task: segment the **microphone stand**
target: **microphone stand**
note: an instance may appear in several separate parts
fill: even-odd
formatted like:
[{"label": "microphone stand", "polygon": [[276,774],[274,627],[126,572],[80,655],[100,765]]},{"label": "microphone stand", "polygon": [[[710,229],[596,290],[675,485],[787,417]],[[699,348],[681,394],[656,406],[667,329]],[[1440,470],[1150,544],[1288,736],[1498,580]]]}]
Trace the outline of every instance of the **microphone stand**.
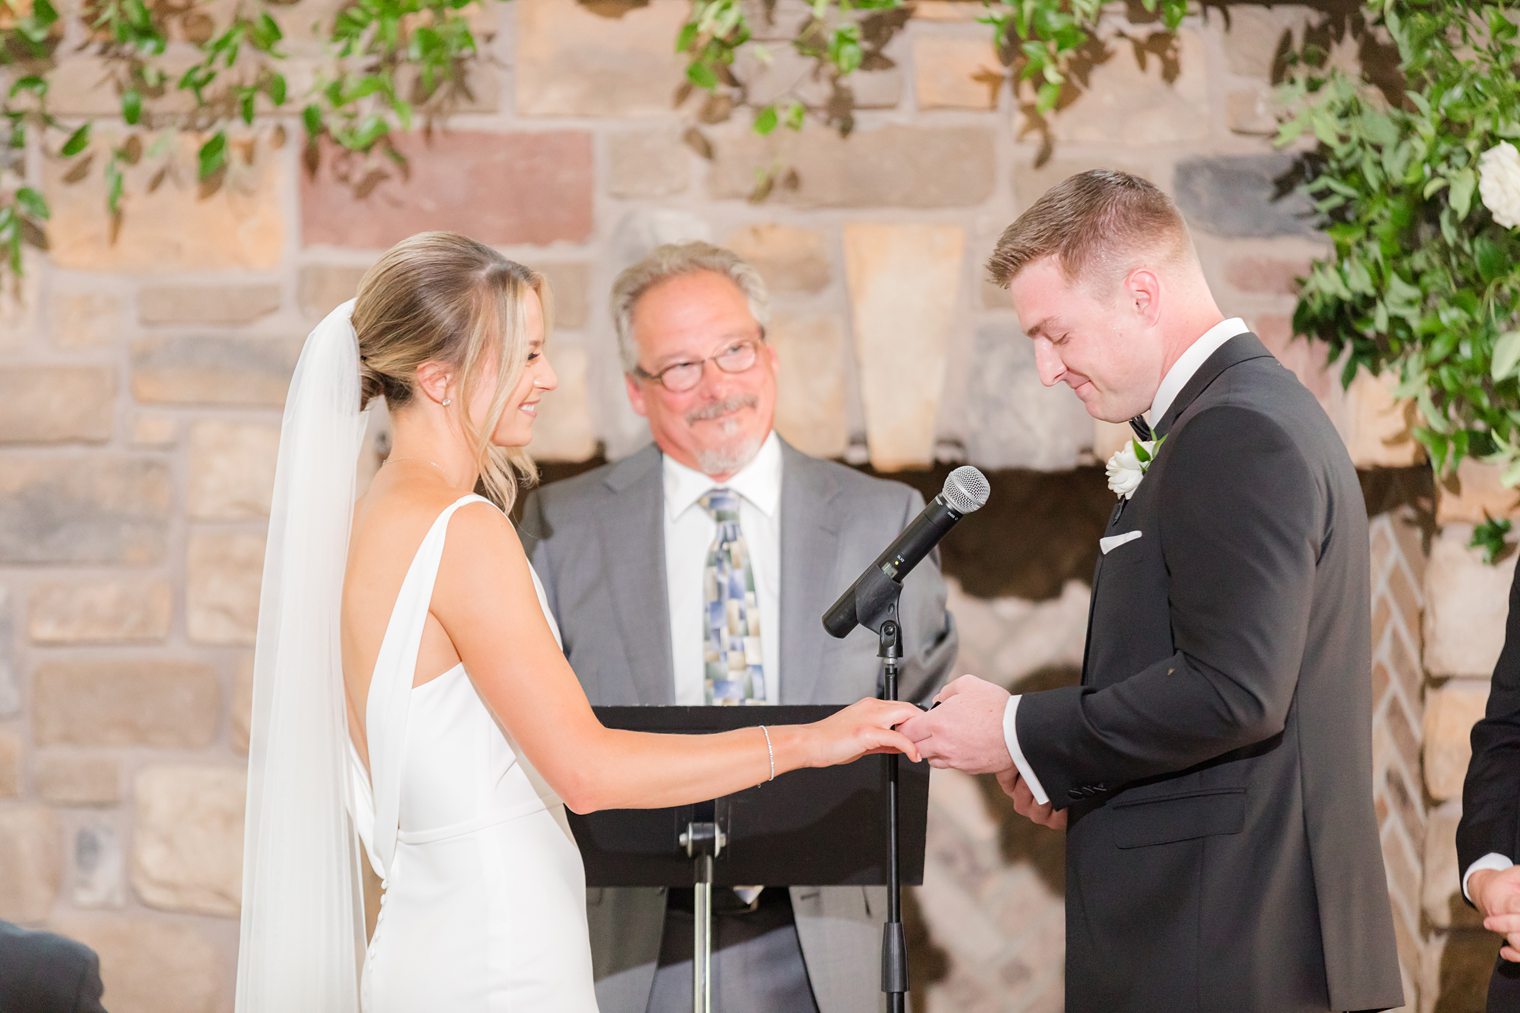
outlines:
[{"label": "microphone stand", "polygon": [[[886,994],[888,1013],[904,1013],[908,986],[907,950],[901,916],[901,896],[899,838],[899,754],[894,752],[884,757],[888,783],[888,915],[883,929],[881,989]],[[899,608],[902,585],[874,566],[856,585],[854,597],[859,624],[878,634],[878,655],[883,665],[882,699],[897,700],[899,661],[903,653]]]}]

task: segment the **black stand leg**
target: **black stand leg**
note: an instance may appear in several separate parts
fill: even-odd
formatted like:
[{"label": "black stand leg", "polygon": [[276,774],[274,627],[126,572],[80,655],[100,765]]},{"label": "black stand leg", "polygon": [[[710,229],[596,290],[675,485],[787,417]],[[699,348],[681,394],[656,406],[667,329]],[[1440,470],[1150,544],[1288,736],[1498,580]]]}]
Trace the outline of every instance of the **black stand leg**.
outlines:
[{"label": "black stand leg", "polygon": [[[883,935],[882,962],[882,990],[887,996],[889,1013],[904,1013],[908,983],[907,952],[901,917],[901,895],[899,847],[899,754],[893,753],[885,757],[888,779],[888,913]],[[892,617],[882,623],[879,633],[879,654],[884,666],[883,699],[897,700],[898,661],[902,650],[901,631],[896,619],[895,601],[890,611]]]}]

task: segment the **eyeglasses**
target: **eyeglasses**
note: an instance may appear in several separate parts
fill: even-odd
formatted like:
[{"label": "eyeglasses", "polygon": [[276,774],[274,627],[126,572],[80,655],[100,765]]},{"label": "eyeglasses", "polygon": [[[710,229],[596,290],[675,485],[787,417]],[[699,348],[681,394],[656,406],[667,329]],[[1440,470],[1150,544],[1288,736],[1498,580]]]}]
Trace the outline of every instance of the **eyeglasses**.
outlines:
[{"label": "eyeglasses", "polygon": [[636,365],[631,372],[643,379],[658,382],[667,390],[673,393],[682,393],[693,389],[701,382],[706,362],[711,361],[723,372],[733,374],[745,372],[754,366],[758,359],[758,351],[765,337],[763,328],[758,337],[740,339],[727,344],[716,354],[700,360],[676,362],[655,373],[651,373]]}]

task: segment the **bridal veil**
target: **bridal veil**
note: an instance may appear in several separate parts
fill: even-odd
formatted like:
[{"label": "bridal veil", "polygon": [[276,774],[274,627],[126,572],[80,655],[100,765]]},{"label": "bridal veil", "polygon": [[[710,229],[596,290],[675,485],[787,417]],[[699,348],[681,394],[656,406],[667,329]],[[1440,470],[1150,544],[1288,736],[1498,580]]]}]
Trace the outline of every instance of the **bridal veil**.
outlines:
[{"label": "bridal veil", "polygon": [[352,800],[340,648],[340,607],[355,490],[355,473],[367,415],[360,410],[359,356],[349,301],[331,312],[307,337],[288,392],[282,425],[263,574],[255,651],[236,1008],[240,1013],[345,1012],[358,1010],[364,931],[358,841],[351,822]]}]

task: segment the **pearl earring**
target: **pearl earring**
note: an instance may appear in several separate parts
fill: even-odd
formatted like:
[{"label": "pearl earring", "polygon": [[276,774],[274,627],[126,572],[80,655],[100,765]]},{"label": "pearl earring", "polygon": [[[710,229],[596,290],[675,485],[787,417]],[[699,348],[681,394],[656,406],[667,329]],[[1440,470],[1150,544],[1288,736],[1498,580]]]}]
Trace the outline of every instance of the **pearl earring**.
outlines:
[{"label": "pearl earring", "polygon": [[452,400],[446,396],[441,402],[442,406],[447,407],[452,404]]}]

